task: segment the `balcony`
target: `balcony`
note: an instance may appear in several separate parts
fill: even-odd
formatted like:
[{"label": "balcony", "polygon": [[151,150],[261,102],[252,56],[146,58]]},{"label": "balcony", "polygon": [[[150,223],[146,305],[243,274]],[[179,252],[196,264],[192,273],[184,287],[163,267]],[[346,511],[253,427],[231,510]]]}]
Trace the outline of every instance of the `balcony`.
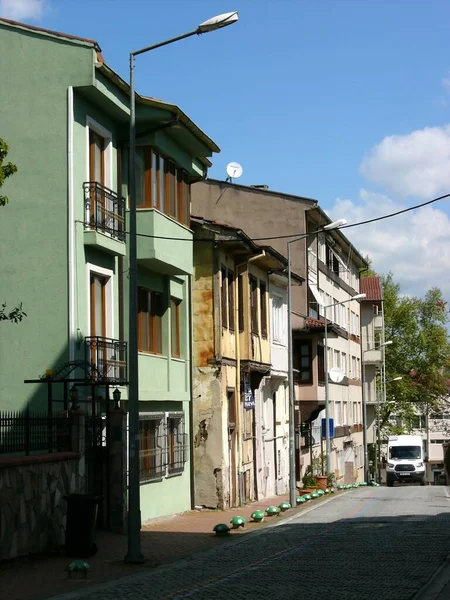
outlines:
[{"label": "balcony", "polygon": [[155,209],[137,209],[137,231],[139,235],[137,242],[137,257],[140,264],[144,267],[163,273],[171,275],[188,275],[193,273],[193,254],[192,233],[190,229]]},{"label": "balcony", "polygon": [[383,328],[383,318],[381,313],[374,315],[373,322],[373,326],[375,330],[382,330]]},{"label": "balcony", "polygon": [[363,361],[366,365],[371,364],[378,364],[382,362],[382,356],[381,349],[371,349],[363,352]]},{"label": "balcony", "polygon": [[85,224],[84,241],[85,245],[100,247],[103,250],[114,255],[126,255],[125,235],[125,199],[119,196],[113,191],[98,183],[94,182],[86,182],[83,184],[84,192]]},{"label": "balcony", "polygon": [[98,336],[90,336],[85,338],[85,359],[86,363],[91,365],[90,375],[92,380],[100,383],[120,385],[127,383],[127,342]]}]

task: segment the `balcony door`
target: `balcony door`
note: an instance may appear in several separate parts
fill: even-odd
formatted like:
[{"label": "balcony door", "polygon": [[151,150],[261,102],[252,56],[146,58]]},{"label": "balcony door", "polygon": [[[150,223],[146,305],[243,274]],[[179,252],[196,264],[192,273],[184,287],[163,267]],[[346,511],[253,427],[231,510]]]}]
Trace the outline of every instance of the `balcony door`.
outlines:
[{"label": "balcony door", "polygon": [[89,171],[90,193],[90,222],[96,225],[103,224],[105,219],[105,197],[101,186],[105,186],[105,138],[89,128]]},{"label": "balcony door", "polygon": [[108,281],[107,277],[91,272],[90,277],[90,337],[95,338],[91,340],[91,362],[102,374],[106,368],[107,357],[106,354],[106,345],[100,338],[107,338],[107,301],[106,288]]}]

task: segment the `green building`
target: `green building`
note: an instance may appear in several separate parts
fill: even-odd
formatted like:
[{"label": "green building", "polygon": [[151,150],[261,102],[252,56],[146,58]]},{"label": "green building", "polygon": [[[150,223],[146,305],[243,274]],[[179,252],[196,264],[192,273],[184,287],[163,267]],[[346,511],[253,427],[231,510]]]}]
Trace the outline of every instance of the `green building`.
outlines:
[{"label": "green building", "polygon": [[[23,383],[77,362],[96,372],[107,384],[107,395],[119,386],[126,407],[127,387],[118,385],[127,380],[127,289],[127,186],[129,123],[129,86],[104,62],[97,42],[0,19],[0,54],[2,58],[2,83],[0,88],[1,136],[11,148],[8,158],[18,166],[18,172],[1,189],[11,202],[0,210],[0,300],[12,308],[21,301],[27,316],[20,325],[2,321],[0,340],[0,410],[45,410],[48,402],[46,385]],[[141,421],[141,508],[143,520],[186,510],[191,508],[190,421],[191,383],[190,291],[193,263],[190,222],[190,184],[205,177],[211,155],[220,149],[175,105],[137,95],[137,151],[139,302],[139,386]],[[89,386],[78,389],[87,412],[96,401]]]}]

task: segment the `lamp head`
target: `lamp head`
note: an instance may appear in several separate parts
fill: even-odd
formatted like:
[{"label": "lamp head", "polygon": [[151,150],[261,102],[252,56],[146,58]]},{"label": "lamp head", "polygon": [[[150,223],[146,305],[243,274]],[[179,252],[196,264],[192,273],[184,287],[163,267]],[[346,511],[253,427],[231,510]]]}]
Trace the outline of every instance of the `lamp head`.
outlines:
[{"label": "lamp head", "polygon": [[351,299],[354,300],[362,299],[366,297],[366,294],[365,293],[361,293],[359,294],[358,294],[352,297]]},{"label": "lamp head", "polygon": [[238,21],[238,11],[233,11],[235,12],[231,12],[218,15],[207,20],[200,24],[197,29],[197,33],[201,34],[220,29],[233,24]]},{"label": "lamp head", "polygon": [[347,220],[343,218],[339,219],[330,223],[330,224],[324,226],[323,229],[324,230],[332,230],[343,226],[347,224]]}]

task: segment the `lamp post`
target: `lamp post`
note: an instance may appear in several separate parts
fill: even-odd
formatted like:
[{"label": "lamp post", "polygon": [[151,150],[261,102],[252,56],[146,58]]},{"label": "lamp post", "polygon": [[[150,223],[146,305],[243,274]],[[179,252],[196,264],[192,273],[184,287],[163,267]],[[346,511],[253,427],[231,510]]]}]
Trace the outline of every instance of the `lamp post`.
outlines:
[{"label": "lamp post", "polygon": [[324,366],[325,374],[324,372],[325,382],[325,416],[326,446],[326,472],[327,474],[331,472],[331,449],[330,426],[330,410],[329,387],[328,362],[328,337],[327,330],[328,326],[327,317],[327,309],[356,300],[365,298],[366,294],[363,292],[345,300],[324,306],[325,337],[324,342]]},{"label": "lamp post", "polygon": [[140,533],[141,523],[139,477],[139,452],[140,448],[139,431],[139,392],[138,369],[138,343],[137,320],[138,314],[137,291],[138,280],[137,275],[137,246],[136,203],[135,159],[136,147],[136,118],[134,68],[135,57],[139,55],[189,37],[217,30],[238,22],[238,12],[231,12],[216,16],[202,23],[194,30],[159,43],[145,47],[130,53],[130,137],[129,160],[129,308],[129,323],[128,336],[129,358],[129,433],[128,438],[129,460],[128,548],[125,559],[126,563],[140,563],[144,560],[141,552]]},{"label": "lamp post", "polygon": [[291,245],[296,242],[325,231],[336,229],[343,226],[348,222],[344,219],[339,219],[314,232],[303,234],[287,242],[288,278],[288,374],[289,396],[289,476],[290,504],[295,507],[297,494],[296,479],[295,446],[295,424],[294,420],[295,414],[294,382],[293,377],[293,358],[292,327],[292,306],[291,283]]},{"label": "lamp post", "polygon": [[[365,372],[365,354],[370,351],[376,350],[376,347],[366,349],[362,351],[362,393],[363,415],[363,438],[364,460],[364,475],[365,481],[369,482],[370,477],[369,468],[368,452],[367,435],[367,408]],[[392,344],[392,339],[379,345],[380,349]]]},{"label": "lamp post", "polygon": [[[375,440],[376,444],[375,461],[375,471],[378,484],[381,483],[381,440],[380,417],[380,405],[379,396],[377,393],[377,400],[376,423],[376,427]],[[402,380],[402,375],[388,380],[383,381],[384,386],[389,383],[396,381]]]}]

